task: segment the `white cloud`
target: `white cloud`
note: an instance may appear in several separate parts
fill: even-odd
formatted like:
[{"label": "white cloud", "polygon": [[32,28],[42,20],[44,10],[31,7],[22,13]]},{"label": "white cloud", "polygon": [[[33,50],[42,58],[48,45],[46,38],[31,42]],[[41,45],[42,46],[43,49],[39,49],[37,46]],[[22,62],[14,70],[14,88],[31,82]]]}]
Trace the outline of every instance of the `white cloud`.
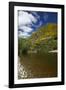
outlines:
[{"label": "white cloud", "polygon": [[48,14],[46,13],[44,13],[44,20],[46,21],[48,18]]},{"label": "white cloud", "polygon": [[19,26],[24,25],[35,23],[37,22],[37,21],[36,17],[29,13],[25,11],[19,11],[19,13],[18,22]]},{"label": "white cloud", "polygon": [[[19,11],[18,16],[18,29],[21,29],[23,31],[18,33],[19,37],[27,37],[31,35],[27,34],[33,31],[33,28],[30,26],[35,26],[36,28],[35,24],[38,20],[40,18],[38,14],[35,12],[31,13],[33,12],[30,13],[26,11],[21,11],[23,10]],[[40,22],[39,26],[41,24]]]},{"label": "white cloud", "polygon": [[40,16],[36,13],[38,12],[33,12],[35,11],[31,12],[37,19],[40,19]]},{"label": "white cloud", "polygon": [[38,24],[38,25],[31,24],[34,25],[34,27],[40,27],[42,25],[42,21],[41,20]]},{"label": "white cloud", "polygon": [[22,31],[27,33],[32,31],[33,29],[27,26],[22,26],[18,29],[22,29]]},{"label": "white cloud", "polygon": [[19,31],[18,37],[20,37],[21,39],[21,37],[25,38],[30,36],[28,33]]}]

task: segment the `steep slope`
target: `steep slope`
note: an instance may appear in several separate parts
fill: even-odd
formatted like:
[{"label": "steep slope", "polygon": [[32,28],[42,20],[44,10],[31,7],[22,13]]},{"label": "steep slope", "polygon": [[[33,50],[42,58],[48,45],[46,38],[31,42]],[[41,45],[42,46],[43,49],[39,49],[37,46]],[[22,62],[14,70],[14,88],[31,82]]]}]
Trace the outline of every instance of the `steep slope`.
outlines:
[{"label": "steep slope", "polygon": [[34,51],[32,50],[34,50],[46,52],[50,50],[58,49],[57,48],[57,25],[52,23],[48,23],[48,24],[37,29],[35,33],[34,31],[31,36],[28,41],[29,41],[30,45],[30,50]]}]

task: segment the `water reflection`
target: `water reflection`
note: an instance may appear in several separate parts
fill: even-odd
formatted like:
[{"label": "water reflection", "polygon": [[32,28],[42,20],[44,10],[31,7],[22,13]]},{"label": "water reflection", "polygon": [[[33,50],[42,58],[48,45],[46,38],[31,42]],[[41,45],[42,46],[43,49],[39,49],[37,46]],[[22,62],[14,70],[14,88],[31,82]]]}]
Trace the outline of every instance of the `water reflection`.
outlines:
[{"label": "water reflection", "polygon": [[18,78],[20,79],[33,78],[38,78],[51,77],[57,77],[57,54],[56,53],[53,53],[49,54],[42,54],[44,55],[40,54],[30,54],[25,56],[23,55],[18,61]]},{"label": "water reflection", "polygon": [[22,65],[19,58],[18,65],[18,77],[19,79],[23,78],[21,79],[28,78],[30,75],[32,78],[32,72],[26,68],[23,64]]}]

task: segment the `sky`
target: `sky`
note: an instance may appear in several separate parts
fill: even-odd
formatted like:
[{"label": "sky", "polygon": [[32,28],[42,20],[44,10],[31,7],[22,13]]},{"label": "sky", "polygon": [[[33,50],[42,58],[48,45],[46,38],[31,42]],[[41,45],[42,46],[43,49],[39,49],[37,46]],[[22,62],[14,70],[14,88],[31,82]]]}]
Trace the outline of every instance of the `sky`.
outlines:
[{"label": "sky", "polygon": [[25,38],[29,37],[30,35],[31,37],[32,32],[34,32],[40,27],[49,23],[53,23],[57,24],[57,13],[55,12],[43,12],[31,11],[27,11],[19,10],[18,13],[18,37]]}]

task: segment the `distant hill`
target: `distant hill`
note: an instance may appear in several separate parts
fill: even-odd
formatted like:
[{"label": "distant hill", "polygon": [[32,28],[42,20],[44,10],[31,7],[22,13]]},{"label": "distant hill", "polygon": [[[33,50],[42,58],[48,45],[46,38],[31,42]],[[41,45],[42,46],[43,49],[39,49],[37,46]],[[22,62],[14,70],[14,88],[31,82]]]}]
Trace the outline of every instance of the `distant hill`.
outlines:
[{"label": "distant hill", "polygon": [[30,50],[35,50],[39,51],[44,50],[44,52],[48,52],[46,51],[57,49],[57,25],[52,23],[48,23],[47,25],[42,26],[39,28],[34,32],[32,34],[28,41],[29,41],[30,45]]}]

